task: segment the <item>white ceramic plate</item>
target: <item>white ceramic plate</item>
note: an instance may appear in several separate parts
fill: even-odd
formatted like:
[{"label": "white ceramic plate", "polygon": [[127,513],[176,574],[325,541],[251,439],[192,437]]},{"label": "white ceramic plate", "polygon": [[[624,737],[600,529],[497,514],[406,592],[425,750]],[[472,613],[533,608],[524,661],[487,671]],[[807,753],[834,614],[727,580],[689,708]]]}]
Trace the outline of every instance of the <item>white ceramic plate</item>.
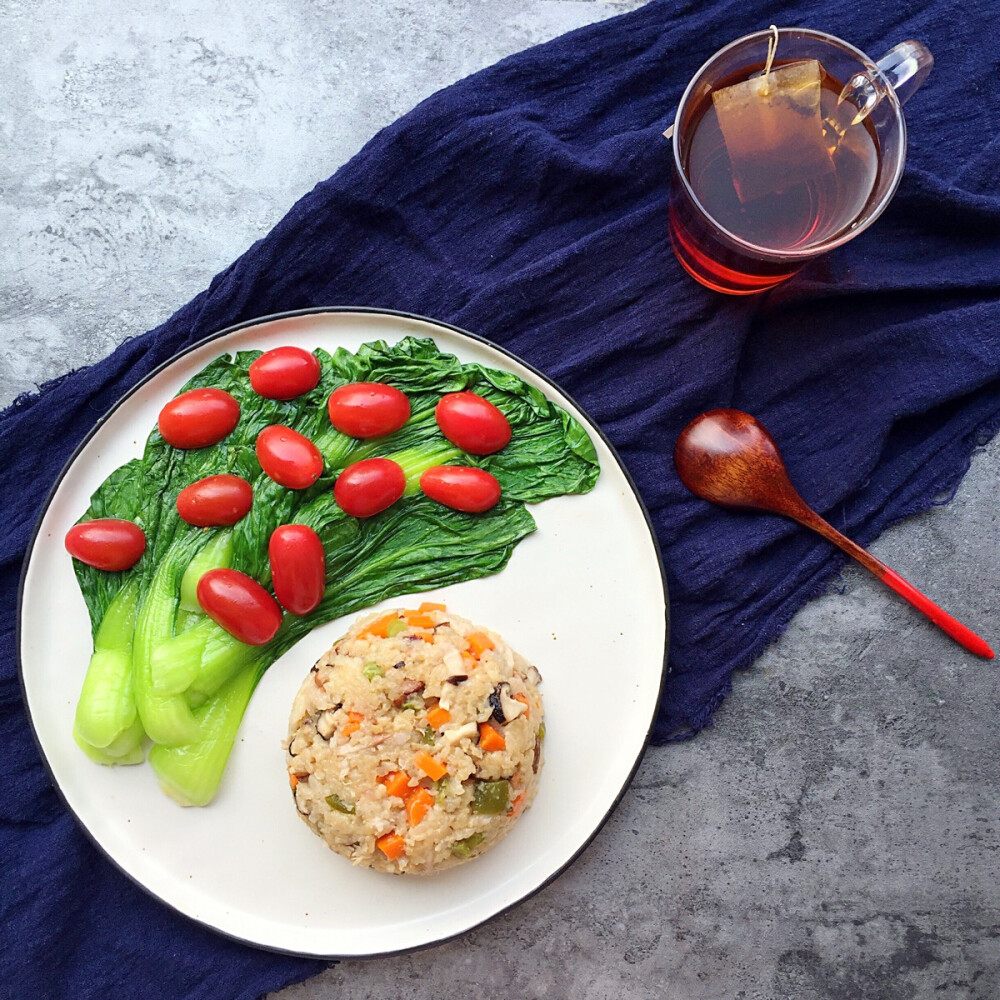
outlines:
[{"label": "white ceramic plate", "polygon": [[[285,315],[223,332],[174,359],[133,390],[101,422],[69,463],[49,500],[25,563],[20,612],[21,675],[32,724],[55,785],[90,837],[128,876],[166,904],[213,929],[256,946],[310,956],[337,957],[383,954],[433,944],[472,928],[538,890],[566,867],[601,828],[637,767],[655,712],[665,666],[667,600],[655,538],[628,476],[598,430],[553,384],[500,349],[457,329],[413,316],[362,310],[335,310]],[[288,788],[282,743],[294,694],[311,665],[343,631],[346,619],[318,628],[270,668],[253,697],[216,800],[205,809],[181,809],[161,792],[149,765],[110,769],[91,763],[71,740],[72,719],[91,648],[88,616],[62,541],[105,476],[141,451],[161,407],[196,372],[221,353],[283,345],[352,349],[377,338],[393,343],[407,335],[426,336],[461,359],[513,371],[582,420],[594,439],[603,469],[597,487],[588,495],[557,498],[531,508],[539,529],[520,544],[502,573],[422,595],[497,631],[541,669],[546,712],[546,760],[536,801],[505,840],[479,860],[430,878],[395,877],[360,869],[330,852],[297,815]],[[406,594],[386,606],[406,604]]]}]

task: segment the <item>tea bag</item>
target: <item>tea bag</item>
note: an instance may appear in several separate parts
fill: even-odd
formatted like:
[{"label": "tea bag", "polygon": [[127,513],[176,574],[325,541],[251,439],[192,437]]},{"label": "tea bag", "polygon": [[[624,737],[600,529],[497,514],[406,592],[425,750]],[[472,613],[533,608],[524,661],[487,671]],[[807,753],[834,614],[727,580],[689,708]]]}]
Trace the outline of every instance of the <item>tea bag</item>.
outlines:
[{"label": "tea bag", "polygon": [[822,69],[817,60],[802,60],[771,69],[778,29],[772,27],[775,33],[764,72],[743,82],[712,92],[713,104],[731,164],[734,186],[741,202],[745,203],[833,171],[834,163],[825,136],[821,111]]}]

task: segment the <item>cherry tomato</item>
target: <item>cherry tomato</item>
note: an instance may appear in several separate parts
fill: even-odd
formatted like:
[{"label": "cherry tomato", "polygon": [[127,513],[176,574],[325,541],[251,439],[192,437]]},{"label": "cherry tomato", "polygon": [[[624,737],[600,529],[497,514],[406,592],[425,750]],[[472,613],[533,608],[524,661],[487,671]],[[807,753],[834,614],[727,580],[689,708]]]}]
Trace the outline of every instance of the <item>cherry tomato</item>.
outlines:
[{"label": "cherry tomato", "polygon": [[444,395],[436,406],[435,415],[439,427],[446,438],[463,450],[476,455],[488,455],[500,450],[508,444],[511,438],[511,427],[505,415],[491,402],[483,397],[469,391]]},{"label": "cherry tomato", "polygon": [[252,488],[246,480],[232,474],[220,474],[206,477],[191,484],[179,492],[176,502],[178,513],[183,520],[192,525],[200,527],[219,526],[232,526],[249,513],[253,500]]},{"label": "cherry tomato", "polygon": [[249,368],[250,383],[255,392],[262,397],[279,400],[290,400],[312,390],[318,384],[321,374],[320,363],[315,355],[303,349],[291,345],[268,350],[252,363]]},{"label": "cherry tomato", "polygon": [[411,409],[407,396],[395,387],[379,383],[369,382],[348,384],[335,389],[328,401],[328,411],[332,425],[344,434],[359,438],[372,438],[384,436],[401,428],[409,418]]},{"label": "cherry tomato", "polygon": [[256,439],[256,453],[262,469],[272,480],[290,489],[304,489],[314,484],[323,472],[323,459],[321,453],[310,440],[289,427],[278,425],[271,425],[262,430]]},{"label": "cherry tomato", "polygon": [[280,604],[292,614],[305,615],[315,609],[322,599],[325,587],[325,553],[319,536],[311,527],[299,524],[280,525],[270,536],[268,551],[274,592]]},{"label": "cherry tomato", "polygon": [[386,509],[401,497],[406,485],[405,475],[401,467],[394,461],[384,458],[372,458],[359,461],[347,467],[336,480],[334,487],[334,497],[339,506],[349,515],[361,518],[369,517]]},{"label": "cherry tomato", "polygon": [[93,520],[77,524],[70,528],[65,538],[65,546],[70,555],[81,562],[99,569],[109,571],[122,571],[131,568],[140,558],[146,548],[146,536],[139,526],[129,520],[108,518]]},{"label": "cherry tomato", "polygon": [[501,495],[501,485],[491,473],[477,468],[457,466],[437,466],[427,469],[421,476],[420,483],[422,491],[433,500],[459,511],[474,513],[486,511],[497,504]]},{"label": "cherry tomato", "polygon": [[253,646],[263,645],[272,639],[282,623],[282,611],[276,600],[254,579],[236,570],[217,568],[205,572],[199,580],[196,591],[198,602],[207,615],[223,629],[240,641]]},{"label": "cherry tomato", "polygon": [[193,449],[205,447],[216,443],[232,432],[239,420],[240,406],[235,398],[223,390],[215,388],[197,388],[181,394],[168,402],[161,410],[158,420],[159,432],[169,445],[182,449]]}]

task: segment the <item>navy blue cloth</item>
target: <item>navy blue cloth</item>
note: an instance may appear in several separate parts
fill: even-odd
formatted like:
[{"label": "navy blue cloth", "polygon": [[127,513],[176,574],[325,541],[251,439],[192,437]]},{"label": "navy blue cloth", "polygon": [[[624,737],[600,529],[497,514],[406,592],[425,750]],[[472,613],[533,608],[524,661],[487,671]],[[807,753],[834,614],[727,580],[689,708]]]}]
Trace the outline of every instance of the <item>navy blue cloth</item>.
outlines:
[{"label": "navy blue cloth", "polygon": [[[708,407],[735,406],[755,413],[775,433],[803,495],[842,529],[864,544],[895,520],[926,507],[959,481],[975,445],[994,433],[1000,420],[1000,90],[988,4],[964,11],[937,0],[907,15],[891,0],[853,2],[715,0],[696,6],[660,2],[517,55],[429,99],[369,143],[350,163],[302,199],[279,225],[161,327],[125,343],[106,360],[43,388],[0,416],[0,595],[4,610],[0,652],[0,752],[5,763],[0,817],[3,983],[10,996],[252,998],[318,971],[322,963],[269,954],[222,939],[148,898],[100,856],[61,807],[32,741],[15,676],[15,598],[21,560],[42,500],[67,457],[99,416],[141,376],[185,346],[232,323],[279,311],[319,305],[376,305],[444,319],[496,341],[554,378],[587,409],[610,437],[638,483],[660,539],[672,598],[671,668],[655,733],[659,741],[687,736],[706,726],[737,668],[746,667],[809,597],[822,591],[840,562],[829,546],[785,521],[723,512],[687,495],[671,467],[672,445],[685,422]],[[668,144],[661,136],[686,81],[703,59],[736,35],[771,24],[857,29],[851,40],[875,55],[908,36],[924,39],[936,53],[937,67],[907,109],[911,146],[906,174],[891,209],[869,232],[766,296],[744,300],[711,294],[687,278],[671,256],[667,236]]]}]

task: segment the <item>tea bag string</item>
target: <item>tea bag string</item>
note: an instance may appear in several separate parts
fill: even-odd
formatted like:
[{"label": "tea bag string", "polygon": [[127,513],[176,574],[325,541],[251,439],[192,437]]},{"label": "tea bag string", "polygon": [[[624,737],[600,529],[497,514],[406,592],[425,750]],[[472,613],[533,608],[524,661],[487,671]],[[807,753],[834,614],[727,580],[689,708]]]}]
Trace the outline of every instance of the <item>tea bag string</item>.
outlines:
[{"label": "tea bag string", "polygon": [[768,96],[770,92],[769,78],[773,61],[775,55],[779,37],[778,27],[773,24],[768,27],[772,33],[768,40],[768,50],[766,63],[759,92],[764,96]]}]

